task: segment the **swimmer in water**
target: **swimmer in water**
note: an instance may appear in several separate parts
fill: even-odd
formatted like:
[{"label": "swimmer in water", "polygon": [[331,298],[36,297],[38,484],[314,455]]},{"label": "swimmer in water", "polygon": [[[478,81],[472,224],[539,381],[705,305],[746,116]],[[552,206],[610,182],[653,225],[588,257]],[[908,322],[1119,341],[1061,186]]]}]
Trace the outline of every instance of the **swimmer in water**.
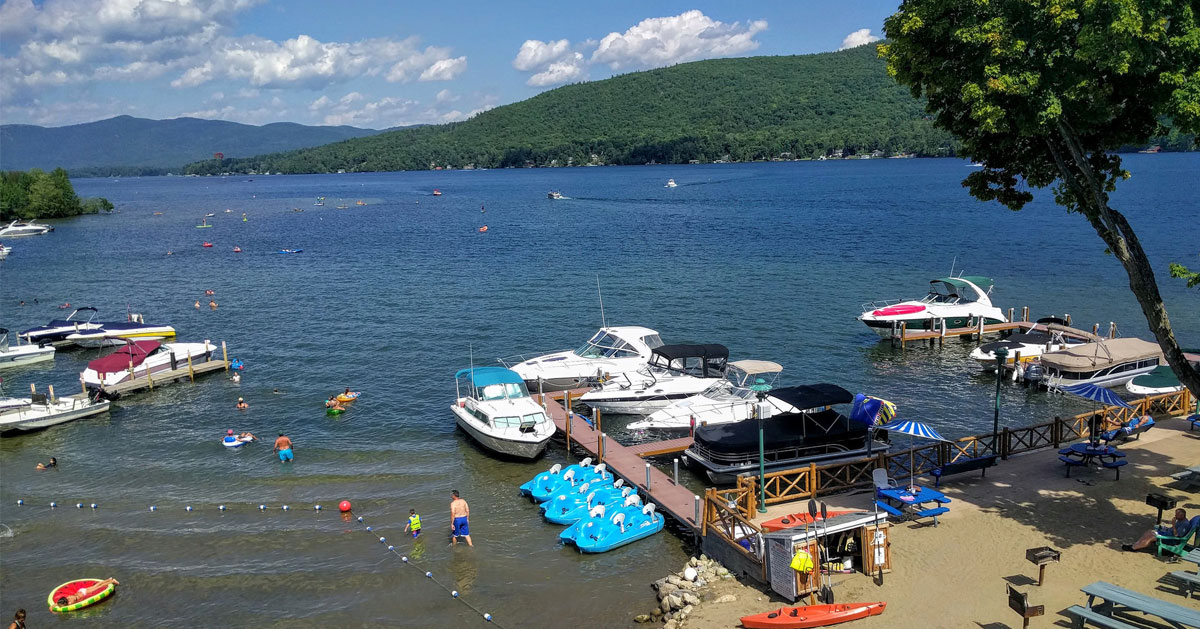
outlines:
[{"label": "swimmer in water", "polygon": [[201,305],[199,300],[196,300],[194,307],[196,309],[200,309]]},{"label": "swimmer in water", "polygon": [[341,404],[336,398],[336,396],[331,395],[325,404],[328,410],[346,410]]},{"label": "swimmer in water", "polygon": [[277,388],[276,388],[272,390],[274,394],[279,394],[282,392]]},{"label": "swimmer in water", "polygon": [[240,383],[241,377],[239,373],[235,372],[234,372],[230,378],[232,382],[236,384]]},{"label": "swimmer in water", "polygon": [[216,301],[214,300],[210,300],[209,305],[209,306],[211,310],[216,310],[218,306]]},{"label": "swimmer in water", "polygon": [[236,406],[237,409],[241,410],[248,409],[249,407],[248,403],[245,402],[243,398],[239,397]]}]

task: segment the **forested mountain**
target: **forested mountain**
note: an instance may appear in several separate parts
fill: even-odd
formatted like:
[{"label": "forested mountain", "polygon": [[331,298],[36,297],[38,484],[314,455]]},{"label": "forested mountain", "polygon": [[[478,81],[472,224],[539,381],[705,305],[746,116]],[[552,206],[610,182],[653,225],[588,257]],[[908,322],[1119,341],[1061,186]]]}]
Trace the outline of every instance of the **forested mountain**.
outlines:
[{"label": "forested mountain", "polygon": [[373,134],[379,131],[345,126],[308,126],[292,123],[278,123],[256,126],[224,121],[187,118],[156,120],[121,116],[89,123],[59,127],[45,127],[13,124],[0,126],[0,170],[16,170],[66,168],[72,175],[120,173],[133,174],[143,170],[178,169],[190,162],[210,158],[219,151],[228,157],[248,156],[314,146]]},{"label": "forested mountain", "polygon": [[766,159],[778,157],[816,157],[842,150],[849,154],[878,150],[887,153],[912,152],[924,155],[948,155],[953,149],[949,135],[932,127],[919,102],[890,78],[872,45],[836,52],[810,55],[707,60],[556,88],[522,102],[492,109],[464,122],[396,131],[315,148],[243,159],[209,160],[190,165],[188,173],[382,171],[450,166],[498,167],[630,163]]}]

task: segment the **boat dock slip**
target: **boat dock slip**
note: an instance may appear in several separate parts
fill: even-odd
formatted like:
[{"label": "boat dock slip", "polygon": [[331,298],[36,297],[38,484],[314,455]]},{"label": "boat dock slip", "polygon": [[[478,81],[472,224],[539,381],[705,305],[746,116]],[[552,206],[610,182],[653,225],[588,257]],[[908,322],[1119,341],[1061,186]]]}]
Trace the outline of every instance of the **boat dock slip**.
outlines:
[{"label": "boat dock slip", "polygon": [[[196,376],[219,370],[229,370],[230,364],[224,340],[221,344],[222,358],[216,358],[215,351],[209,360],[204,360],[204,356],[180,358],[178,368],[161,371],[141,376],[116,384],[103,387],[107,394],[123,394],[172,383],[184,379],[195,380]],[[88,394],[85,387],[83,392],[70,397],[81,397],[86,398]],[[202,359],[205,362],[195,362]],[[82,376],[80,380],[82,387]]]},{"label": "boat dock slip", "polygon": [[[654,442],[632,446],[625,446],[606,436],[576,414],[567,412],[562,403],[563,394],[534,396],[546,409],[547,413],[557,426],[570,440],[607,465],[608,469],[641,492],[647,501],[657,504],[659,512],[669,515],[686,528],[698,535],[701,529],[701,499],[686,487],[676,484],[671,477],[644,461],[642,457],[683,451],[691,442],[691,438]],[[583,393],[581,391],[566,392],[572,399]]]},{"label": "boat dock slip", "polygon": [[[981,340],[983,335],[1010,332],[1027,332],[1035,330],[1045,330],[1045,325],[1025,320],[991,324],[981,323],[975,326],[956,328],[945,328],[945,320],[934,321],[934,330],[908,330],[903,323],[893,328],[889,338],[893,347],[905,348],[906,344],[915,342],[928,341],[930,345],[943,345],[946,338],[965,337],[974,336]],[[1094,324],[1093,333],[1099,335],[1101,330],[1099,324]],[[1109,336],[1113,336],[1115,332],[1114,326],[1110,323]],[[1070,326],[1070,316],[1066,314],[1065,320]],[[1023,309],[1027,317],[1028,309]],[[1069,337],[1075,335],[1064,333]],[[1012,308],[1009,312],[1011,320]]]}]

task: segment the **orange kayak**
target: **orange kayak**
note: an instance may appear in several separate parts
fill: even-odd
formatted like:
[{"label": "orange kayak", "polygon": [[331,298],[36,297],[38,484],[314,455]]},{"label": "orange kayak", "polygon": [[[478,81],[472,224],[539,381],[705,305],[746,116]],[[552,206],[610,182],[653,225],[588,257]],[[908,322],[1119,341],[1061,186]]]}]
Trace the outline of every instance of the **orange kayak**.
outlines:
[{"label": "orange kayak", "polygon": [[741,617],[741,625],[747,629],[797,629],[822,627],[881,614],[886,606],[886,602],[873,602],[869,603],[850,603],[806,606],[802,607],[784,607],[775,611]]},{"label": "orange kayak", "polygon": [[[761,523],[761,528],[768,532],[782,530],[798,526],[813,525],[814,521],[808,513],[798,513],[787,515]],[[828,511],[827,513],[830,518],[851,513],[855,513],[855,511]],[[815,520],[820,521],[819,517]]]}]

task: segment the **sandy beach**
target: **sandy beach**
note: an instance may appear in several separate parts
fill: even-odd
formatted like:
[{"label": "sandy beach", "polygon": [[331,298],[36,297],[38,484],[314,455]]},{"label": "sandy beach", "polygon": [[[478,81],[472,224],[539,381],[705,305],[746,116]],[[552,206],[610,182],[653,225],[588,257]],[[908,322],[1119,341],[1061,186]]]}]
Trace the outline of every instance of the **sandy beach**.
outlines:
[{"label": "sandy beach", "polygon": [[[1182,419],[1165,419],[1139,439],[1120,446],[1129,461],[1118,482],[1112,469],[1073,470],[1070,479],[1051,449],[1014,457],[989,470],[985,479],[972,472],[947,478],[940,489],[955,501],[938,526],[913,523],[893,524],[891,537],[893,570],[879,583],[863,574],[833,575],[835,602],[886,601],[886,613],[847,625],[852,627],[999,628],[1021,627],[1021,620],[1007,606],[1006,583],[1028,593],[1029,604],[1045,606],[1046,616],[1031,620],[1031,626],[1070,626],[1063,609],[1086,601],[1080,588],[1096,581],[1104,581],[1181,605],[1200,609],[1200,601],[1185,598],[1167,576],[1171,571],[1196,568],[1187,562],[1171,563],[1150,553],[1121,552],[1121,544],[1131,542],[1155,524],[1156,510],[1144,504],[1147,493],[1158,492],[1173,496],[1190,517],[1200,513],[1200,495],[1173,487],[1170,474],[1200,463],[1200,432],[1189,433]],[[739,582],[729,581],[715,584],[706,600],[733,593],[736,602],[701,604],[680,627],[704,629],[735,627],[741,616],[775,609],[785,601]],[[1062,551],[1062,563],[1047,566],[1045,584],[1037,587],[1037,567],[1025,560],[1024,549],[1048,545]],[[829,508],[868,508],[870,492],[825,497]],[[776,506],[766,519],[803,509],[794,504]]]}]

